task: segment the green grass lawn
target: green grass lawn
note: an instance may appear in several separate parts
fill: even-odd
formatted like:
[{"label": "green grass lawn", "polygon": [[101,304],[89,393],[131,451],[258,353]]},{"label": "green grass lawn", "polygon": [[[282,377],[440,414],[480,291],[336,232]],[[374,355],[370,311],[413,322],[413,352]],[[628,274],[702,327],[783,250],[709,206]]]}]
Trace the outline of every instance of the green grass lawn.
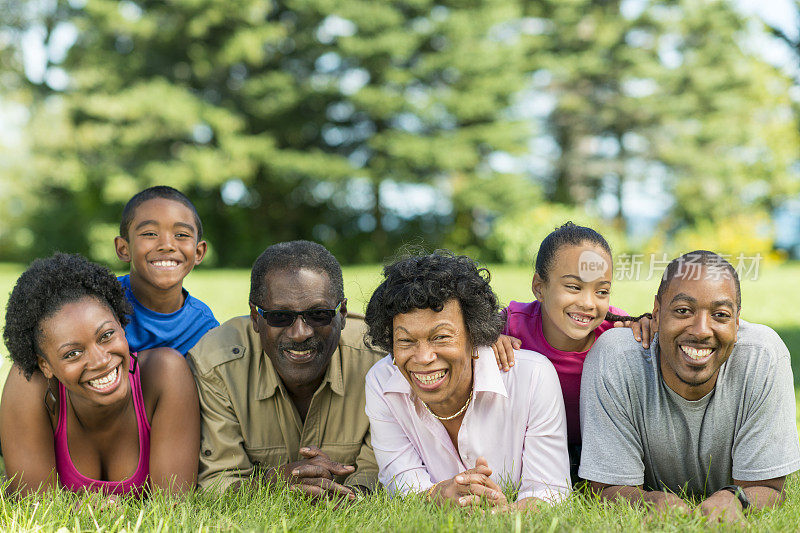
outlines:
[{"label": "green grass lawn", "polygon": [[[475,531],[502,532],[540,531],[549,533],[567,531],[673,531],[690,532],[707,530],[708,526],[700,516],[672,514],[651,518],[643,510],[626,505],[601,503],[589,496],[575,493],[563,504],[536,512],[499,515],[484,514],[480,508],[471,512],[457,509],[439,508],[425,502],[420,497],[392,498],[380,492],[339,510],[329,503],[314,505],[282,488],[263,488],[217,497],[210,494],[192,494],[183,503],[156,495],[144,503],[124,499],[111,506],[103,504],[96,494],[81,500],[79,496],[63,492],[36,499],[28,498],[18,502],[0,499],[0,529],[6,532],[27,531],[128,531],[215,531],[316,532],[327,531],[363,533],[386,532],[471,532]],[[756,531],[796,531],[800,522],[796,501],[799,496],[797,482],[793,479],[787,488],[789,501],[779,509],[752,513],[745,528]]]},{"label": "green grass lawn", "polygon": [[[13,501],[0,496],[0,531],[146,531],[159,530],[314,531],[326,530],[349,531],[543,531],[588,530],[697,531],[707,527],[700,517],[671,515],[658,518],[647,517],[643,511],[626,506],[600,503],[582,494],[574,494],[565,504],[535,513],[492,516],[434,507],[415,497],[402,499],[379,494],[338,510],[329,505],[313,505],[283,489],[261,489],[256,492],[233,494],[220,498],[205,494],[192,495],[183,503],[156,496],[145,502],[123,500],[112,506],[103,506],[96,494],[81,501],[76,495],[62,493]],[[779,332],[792,353],[795,380],[800,374],[800,314],[791,312],[797,296],[800,265],[786,265],[763,270],[758,280],[742,280],[743,319],[770,325]],[[245,270],[201,270],[187,278],[186,286],[194,295],[207,303],[221,322],[246,312],[250,273]],[[800,522],[800,480],[794,475],[787,485],[787,502],[777,510],[754,513],[748,519],[747,529],[762,531],[796,531]],[[498,265],[489,267],[493,277],[492,284],[503,303],[513,300],[530,301],[530,272],[528,268]],[[657,283],[656,279],[648,281],[614,281],[612,303],[634,315],[650,310]],[[351,310],[361,312],[381,277],[379,265],[345,267],[345,289]],[[5,302],[22,267],[18,265],[0,264],[0,324],[4,323]]]}]

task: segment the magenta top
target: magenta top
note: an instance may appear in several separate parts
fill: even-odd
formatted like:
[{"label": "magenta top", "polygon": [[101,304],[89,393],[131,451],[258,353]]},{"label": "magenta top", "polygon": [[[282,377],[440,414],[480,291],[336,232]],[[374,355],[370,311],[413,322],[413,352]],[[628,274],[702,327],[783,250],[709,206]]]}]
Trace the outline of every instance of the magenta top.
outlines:
[{"label": "magenta top", "polygon": [[[512,301],[504,311],[508,317],[502,334],[513,336],[521,340],[523,349],[535,351],[545,355],[553,364],[558,375],[564,400],[567,422],[568,444],[581,444],[581,435],[579,415],[579,398],[582,368],[588,351],[578,352],[570,352],[558,350],[550,345],[543,334],[541,310],[539,301],[524,303]],[[607,330],[613,328],[613,322],[605,320],[594,331],[596,337]],[[623,316],[628,315],[623,310],[610,306],[609,310],[614,314]]]},{"label": "magenta top", "polygon": [[149,475],[150,434],[151,428],[147,419],[145,406],[142,393],[139,368],[132,356],[134,372],[129,374],[139,437],[139,461],[136,469],[132,476],[125,480],[119,481],[104,481],[92,479],[80,473],[72,462],[69,451],[66,425],[67,415],[66,389],[59,381],[59,420],[54,435],[55,461],[60,483],[64,488],[74,492],[85,490],[102,491],[109,494],[140,494],[147,484]]}]

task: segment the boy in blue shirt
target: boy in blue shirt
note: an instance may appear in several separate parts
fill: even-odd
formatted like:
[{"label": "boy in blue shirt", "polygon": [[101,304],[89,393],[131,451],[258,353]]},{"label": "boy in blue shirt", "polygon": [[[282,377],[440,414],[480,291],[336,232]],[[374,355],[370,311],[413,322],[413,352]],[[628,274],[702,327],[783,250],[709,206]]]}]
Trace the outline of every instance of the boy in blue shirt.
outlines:
[{"label": "boy in blue shirt", "polygon": [[202,240],[202,224],[193,203],[180,191],[168,186],[155,186],[141,191],[130,199],[123,210],[119,235],[115,239],[116,252],[119,259],[130,264],[130,273],[118,278],[133,309],[129,324],[124,329],[131,351],[135,352],[156,347],[171,347],[185,355],[207,331],[219,325],[208,306],[188,293],[183,287],[182,282],[192,269],[201,262],[207,252],[207,243]]}]

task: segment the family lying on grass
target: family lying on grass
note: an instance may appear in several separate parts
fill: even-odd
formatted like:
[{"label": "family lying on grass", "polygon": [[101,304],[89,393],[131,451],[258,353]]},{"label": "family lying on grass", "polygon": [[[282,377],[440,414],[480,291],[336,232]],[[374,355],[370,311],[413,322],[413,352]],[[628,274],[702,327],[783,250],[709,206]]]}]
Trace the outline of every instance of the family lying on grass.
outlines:
[{"label": "family lying on grass", "polygon": [[653,312],[635,318],[610,305],[611,249],[596,231],[567,222],[541,242],[532,283],[534,303],[513,302],[502,311],[489,284],[489,273],[467,257],[444,252],[404,258],[388,266],[362,317],[348,313],[340,264],[322,245],[301,240],[268,247],[252,265],[248,315],[219,325],[208,308],[181,287],[184,278],[206,253],[201,223],[190,200],[170,187],[154,187],[134,196],[124,210],[116,250],[131,272],[117,280],[108,270],[71,254],[36,260],[19,279],[8,301],[4,339],[14,363],[0,402],[0,435],[10,490],[24,494],[49,487],[138,495],[154,487],[180,493],[193,489],[236,490],[253,483],[283,483],[316,499],[354,500],[381,485],[390,493],[421,493],[433,502],[465,507],[481,504],[500,511],[558,504],[578,484],[588,484],[601,498],[688,511],[693,500],[710,519],[741,520],[744,510],[781,504],[785,477],[800,468],[793,382],[788,349],[772,329],[740,320],[741,296],[737,271],[719,255],[702,250],[683,255],[669,263],[655,296]]}]

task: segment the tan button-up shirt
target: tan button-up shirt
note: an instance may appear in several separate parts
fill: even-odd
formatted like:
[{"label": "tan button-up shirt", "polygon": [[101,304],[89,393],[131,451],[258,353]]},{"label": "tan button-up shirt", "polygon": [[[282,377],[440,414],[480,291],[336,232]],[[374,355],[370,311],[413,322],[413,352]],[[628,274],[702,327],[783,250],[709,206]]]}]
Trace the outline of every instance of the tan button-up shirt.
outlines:
[{"label": "tan button-up shirt", "polygon": [[201,411],[201,443],[198,484],[202,488],[211,487],[222,490],[253,473],[256,468],[269,468],[300,460],[299,447],[316,445],[334,461],[357,467],[353,474],[335,480],[346,485],[361,485],[372,488],[377,482],[378,470],[371,443],[369,425],[365,412],[365,377],[367,372],[384,354],[368,348],[362,340],[366,327],[361,316],[348,315],[337,350],[333,354],[322,383],[314,394],[304,424],[269,358],[263,353],[259,336],[254,330],[249,316],[234,318],[207,333],[187,355],[198,388]]}]

